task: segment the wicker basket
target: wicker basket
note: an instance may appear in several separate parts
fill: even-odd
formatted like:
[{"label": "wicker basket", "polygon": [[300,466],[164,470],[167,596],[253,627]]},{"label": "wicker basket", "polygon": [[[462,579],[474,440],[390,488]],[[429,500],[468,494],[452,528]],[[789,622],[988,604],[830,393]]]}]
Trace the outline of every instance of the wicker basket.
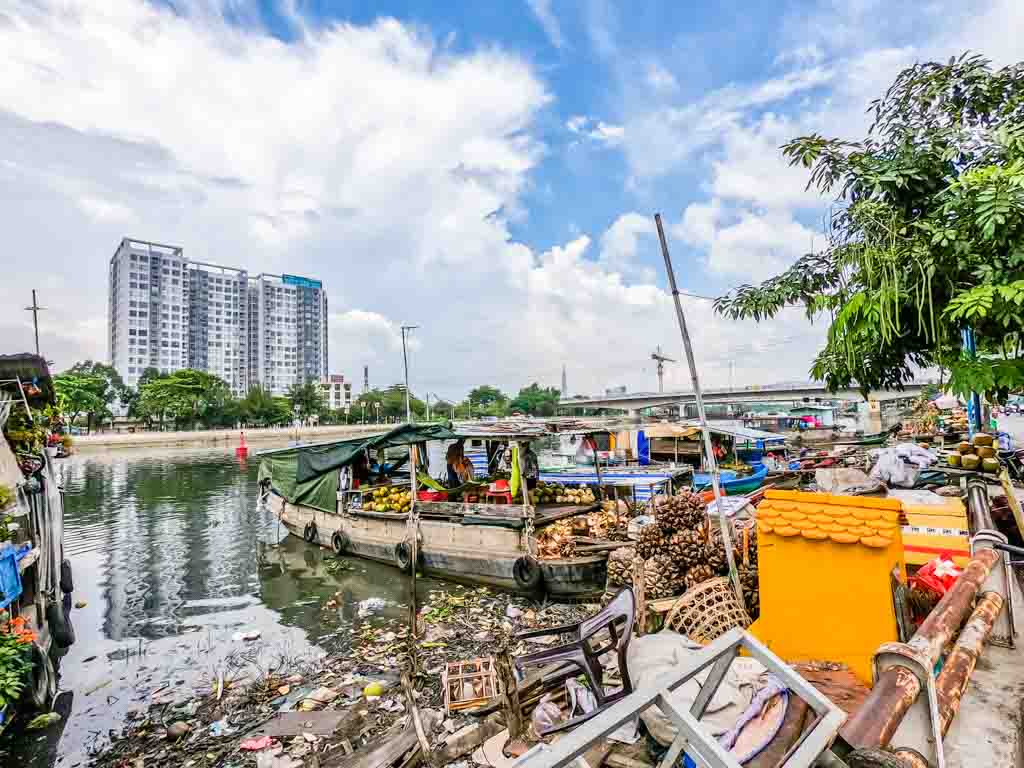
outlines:
[{"label": "wicker basket", "polygon": [[690,589],[678,599],[670,611],[666,620],[665,626],[701,644],[710,643],[726,632],[736,627],[745,628],[749,626],[751,621],[744,608],[739,604],[729,579],[725,577],[717,577],[701,583]]}]

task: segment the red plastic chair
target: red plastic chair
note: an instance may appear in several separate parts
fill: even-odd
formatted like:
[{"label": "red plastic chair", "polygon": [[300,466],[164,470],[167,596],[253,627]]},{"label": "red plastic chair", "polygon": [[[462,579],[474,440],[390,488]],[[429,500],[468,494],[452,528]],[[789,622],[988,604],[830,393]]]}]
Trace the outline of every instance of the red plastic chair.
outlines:
[{"label": "red plastic chair", "polygon": [[490,484],[485,496],[486,503],[503,503],[510,504],[514,503],[508,480],[500,479]]},{"label": "red plastic chair", "polygon": [[[635,620],[635,601],[632,589],[627,587],[619,591],[606,608],[594,616],[579,623],[518,633],[515,638],[519,639],[572,633],[575,639],[568,644],[527,654],[516,658],[514,662],[518,676],[525,677],[525,667],[548,665],[559,662],[564,663],[545,675],[544,685],[584,674],[599,705],[591,712],[565,721],[542,731],[539,736],[577,726],[633,691],[626,663],[626,656]],[[603,683],[603,669],[599,658],[609,651],[615,651],[622,685],[618,690],[605,690]],[[609,639],[606,643],[595,637],[603,630],[607,630]]]}]

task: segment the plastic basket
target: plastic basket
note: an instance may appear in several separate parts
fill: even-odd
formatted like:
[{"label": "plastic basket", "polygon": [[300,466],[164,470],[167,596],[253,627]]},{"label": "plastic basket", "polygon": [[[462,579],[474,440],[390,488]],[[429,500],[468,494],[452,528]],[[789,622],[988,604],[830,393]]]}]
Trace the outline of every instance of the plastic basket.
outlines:
[{"label": "plastic basket", "polygon": [[15,551],[12,547],[0,552],[0,608],[5,608],[22,595],[22,584]]}]

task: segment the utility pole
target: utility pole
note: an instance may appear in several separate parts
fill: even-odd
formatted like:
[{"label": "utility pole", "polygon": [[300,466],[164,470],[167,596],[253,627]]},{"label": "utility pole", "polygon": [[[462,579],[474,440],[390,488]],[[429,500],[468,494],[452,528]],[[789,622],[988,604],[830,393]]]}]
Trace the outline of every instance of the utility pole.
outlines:
[{"label": "utility pole", "polygon": [[36,356],[40,355],[39,333],[38,322],[38,311],[43,311],[47,308],[38,306],[36,296],[36,290],[32,289],[32,305],[24,308],[27,311],[31,311],[33,314],[33,319],[35,339]]},{"label": "utility pole", "polygon": [[408,369],[407,344],[406,342],[408,333],[412,330],[418,328],[418,326],[414,326],[401,325],[402,339],[405,387],[406,415],[407,424],[412,422],[409,384]]},{"label": "utility pole", "polygon": [[656,347],[656,352],[651,354],[651,358],[657,362],[657,371],[659,386],[659,394],[664,392],[663,382],[664,368],[664,362],[675,362],[675,360],[667,357],[662,354],[660,345]]}]

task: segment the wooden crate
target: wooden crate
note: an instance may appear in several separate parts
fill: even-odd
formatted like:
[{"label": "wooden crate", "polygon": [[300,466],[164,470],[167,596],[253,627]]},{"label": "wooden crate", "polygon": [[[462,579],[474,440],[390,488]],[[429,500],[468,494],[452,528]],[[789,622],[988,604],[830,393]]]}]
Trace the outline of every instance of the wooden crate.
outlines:
[{"label": "wooden crate", "polygon": [[475,708],[484,704],[499,694],[494,657],[488,657],[466,661],[448,662],[443,673],[444,700],[446,713]]}]

